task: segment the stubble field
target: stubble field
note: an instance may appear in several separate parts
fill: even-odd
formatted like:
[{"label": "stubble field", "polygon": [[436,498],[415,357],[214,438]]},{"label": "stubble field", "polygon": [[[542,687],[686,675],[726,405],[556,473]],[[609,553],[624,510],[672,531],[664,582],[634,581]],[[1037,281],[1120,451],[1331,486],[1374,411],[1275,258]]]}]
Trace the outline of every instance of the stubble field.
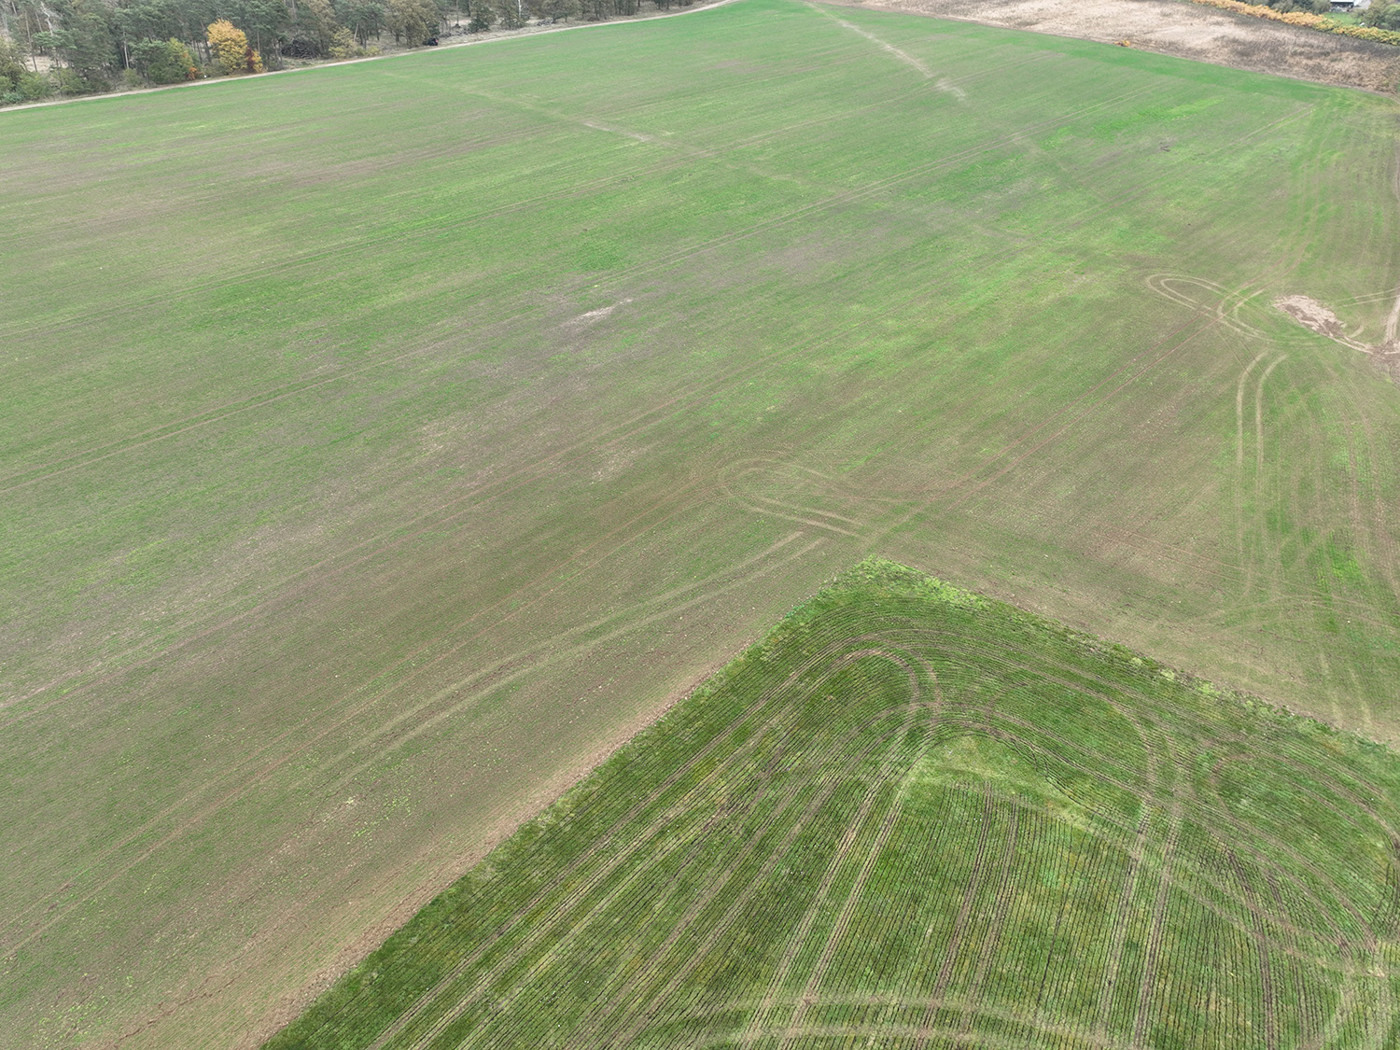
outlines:
[{"label": "stubble field", "polygon": [[840,569],[875,550],[1378,739],[1399,737],[1398,392],[1364,351],[1304,329],[1271,303],[1304,294],[1335,310],[1355,346],[1384,348],[1400,281],[1395,102],[1077,41],[780,0],[749,0],[684,17],[0,116],[0,690],[1,855],[0,1026],[28,1046],[255,1044],[554,795]]}]

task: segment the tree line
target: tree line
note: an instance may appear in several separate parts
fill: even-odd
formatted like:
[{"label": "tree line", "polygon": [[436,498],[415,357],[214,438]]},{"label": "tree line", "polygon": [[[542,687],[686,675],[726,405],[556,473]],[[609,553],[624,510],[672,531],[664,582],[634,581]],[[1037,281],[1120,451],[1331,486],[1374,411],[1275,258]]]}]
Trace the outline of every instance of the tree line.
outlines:
[{"label": "tree line", "polygon": [[[435,44],[443,34],[520,28],[532,21],[602,20],[639,15],[644,0],[0,0],[0,105],[150,85],[282,68],[288,61],[347,58],[379,53],[384,47],[416,47]],[[654,10],[690,5],[694,0],[645,0]]]}]

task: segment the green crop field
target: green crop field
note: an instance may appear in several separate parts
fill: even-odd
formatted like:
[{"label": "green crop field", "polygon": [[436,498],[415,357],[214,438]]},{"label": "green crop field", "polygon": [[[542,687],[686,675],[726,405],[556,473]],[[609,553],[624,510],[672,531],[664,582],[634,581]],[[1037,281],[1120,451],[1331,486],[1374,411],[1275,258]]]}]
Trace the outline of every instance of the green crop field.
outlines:
[{"label": "green crop field", "polygon": [[272,1048],[581,1047],[1213,1047],[1394,1046],[1400,1038],[1400,764],[1391,752],[1188,680],[1137,656],[886,562],[868,561],[837,581],[439,898],[268,1046]]},{"label": "green crop field", "polygon": [[[842,569],[875,552],[1378,741],[1400,741],[1400,393],[1375,362],[1395,339],[1400,275],[1400,109],[1394,100],[1075,41],[791,0],[744,0],[708,11],[272,76],[0,114],[0,948],[0,1032],[23,1048],[256,1046],[535,813]],[[1332,339],[1303,327],[1273,303],[1306,295],[1337,315]],[[1363,1011],[1371,986],[1352,962],[1339,995]],[[757,1026],[782,1025],[782,988]]]}]

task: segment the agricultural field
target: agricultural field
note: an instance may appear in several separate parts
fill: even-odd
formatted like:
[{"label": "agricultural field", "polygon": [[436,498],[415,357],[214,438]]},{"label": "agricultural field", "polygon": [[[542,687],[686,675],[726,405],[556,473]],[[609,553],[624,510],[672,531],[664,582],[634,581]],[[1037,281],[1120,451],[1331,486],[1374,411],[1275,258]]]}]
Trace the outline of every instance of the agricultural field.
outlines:
[{"label": "agricultural field", "polygon": [[[1377,742],[1400,742],[1400,393],[1388,373],[1400,322],[1400,107],[1393,99],[1006,29],[786,0],[742,0],[693,13],[342,66],[0,114],[0,962],[0,1031],[24,1048],[258,1046],[518,827],[839,572],[877,553]],[[1327,985],[1360,1012],[1379,986],[1339,947],[1352,984]],[[1281,959],[1270,980],[1326,981]],[[754,1031],[782,1024],[783,985]],[[1300,953],[1325,957],[1312,926]]]},{"label": "agricultural field", "polygon": [[588,1047],[1328,1047],[1395,1046],[1400,1038],[1400,765],[1393,753],[1189,680],[1138,656],[886,562],[868,561],[838,580],[426,908],[267,1048]]}]

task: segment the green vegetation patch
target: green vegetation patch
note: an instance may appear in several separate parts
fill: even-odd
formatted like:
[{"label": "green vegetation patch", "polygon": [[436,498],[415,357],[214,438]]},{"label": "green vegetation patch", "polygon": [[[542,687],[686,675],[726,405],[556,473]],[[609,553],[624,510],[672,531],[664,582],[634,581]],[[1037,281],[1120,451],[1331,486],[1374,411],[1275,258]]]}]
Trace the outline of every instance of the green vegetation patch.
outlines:
[{"label": "green vegetation patch", "polygon": [[270,1043],[269,1047],[636,1047],[894,1045],[1229,1047],[1395,1045],[1390,1007],[1400,919],[1400,764],[1383,749],[1178,674],[1127,651],[884,560],[866,560],[791,613],[778,627],[449,889]]},{"label": "green vegetation patch", "polygon": [[[1400,741],[1400,396],[1365,347],[1384,343],[1400,280],[1395,100],[1079,41],[795,0],[745,0],[695,14],[0,115],[0,515],[0,887],[0,1045],[40,1049],[230,1047],[266,1038],[323,974],[443,889],[510,827],[843,568],[878,550],[1382,741]],[[816,886],[864,799],[753,795],[737,765],[678,837],[655,876],[712,925],[800,815]],[[1091,824],[1080,798],[1133,827],[1150,764],[1113,728],[1114,781],[1033,758],[1113,714],[1069,704],[1075,686],[1049,683],[1059,720],[908,753],[906,808],[994,767],[1013,785],[1043,785],[1063,830]],[[624,991],[666,1003],[667,960],[694,949],[663,902],[655,938],[601,954],[588,1008]],[[620,1042],[627,1026],[542,994],[556,959],[584,977],[570,940],[542,965],[495,1025],[558,1024],[579,1042]],[[753,1023],[778,963],[755,949],[752,982],[710,975],[760,1002],[707,994],[761,1043],[784,1018],[785,984]],[[777,829],[750,854],[696,835],[726,802]],[[902,678],[874,657],[857,661],[812,702],[886,678],[897,710]],[[1272,304],[1304,295],[1336,314],[1344,343],[1309,329]],[[1229,793],[1261,781],[1238,761],[1218,777],[1240,820],[1262,805]],[[798,1024],[850,1025],[855,1005],[822,999]],[[761,883],[742,908],[762,918],[762,892],[797,901],[814,886]],[[513,944],[509,900],[474,920]],[[838,913],[860,865],[840,867],[825,893]],[[1073,886],[1075,868],[1052,864],[1026,885]],[[1365,1012],[1374,988],[1360,970],[1345,1000]],[[1118,1004],[1106,1030],[1136,1029],[1137,1003]],[[735,868],[715,902],[693,887]],[[819,959],[831,909],[809,922]],[[737,950],[722,932],[700,967]],[[1150,897],[1154,852],[1133,869]],[[787,971],[800,983],[817,962],[800,954]],[[949,1005],[929,1029],[964,1024]]]}]

